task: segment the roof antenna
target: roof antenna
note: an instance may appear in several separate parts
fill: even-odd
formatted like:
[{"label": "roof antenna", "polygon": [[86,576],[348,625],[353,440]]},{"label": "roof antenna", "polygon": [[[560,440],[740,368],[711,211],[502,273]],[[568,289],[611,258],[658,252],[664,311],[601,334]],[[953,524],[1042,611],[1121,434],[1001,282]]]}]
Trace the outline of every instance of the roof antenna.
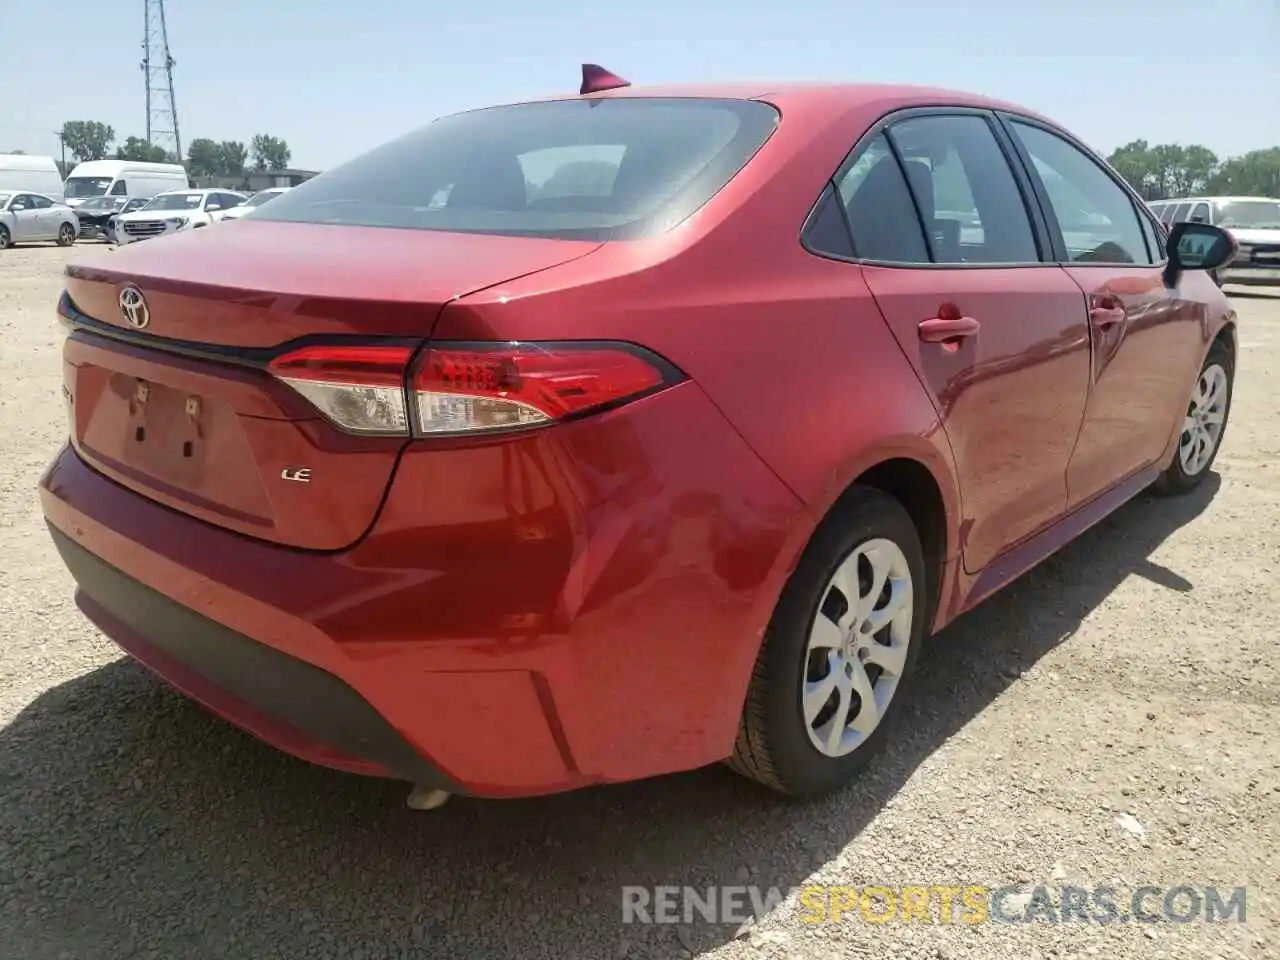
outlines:
[{"label": "roof antenna", "polygon": [[596,64],[584,63],[582,67],[582,82],[579,95],[582,95],[630,86],[630,82],[618,76]]}]

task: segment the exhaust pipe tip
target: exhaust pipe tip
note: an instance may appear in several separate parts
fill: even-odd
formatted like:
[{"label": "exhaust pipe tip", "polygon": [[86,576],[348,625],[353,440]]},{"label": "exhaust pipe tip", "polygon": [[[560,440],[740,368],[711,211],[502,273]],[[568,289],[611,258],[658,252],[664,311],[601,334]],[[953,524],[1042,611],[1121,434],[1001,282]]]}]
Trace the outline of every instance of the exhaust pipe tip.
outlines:
[{"label": "exhaust pipe tip", "polygon": [[420,786],[414,786],[407,799],[407,806],[411,809],[421,811],[427,811],[440,808],[447,802],[451,795],[448,791]]}]

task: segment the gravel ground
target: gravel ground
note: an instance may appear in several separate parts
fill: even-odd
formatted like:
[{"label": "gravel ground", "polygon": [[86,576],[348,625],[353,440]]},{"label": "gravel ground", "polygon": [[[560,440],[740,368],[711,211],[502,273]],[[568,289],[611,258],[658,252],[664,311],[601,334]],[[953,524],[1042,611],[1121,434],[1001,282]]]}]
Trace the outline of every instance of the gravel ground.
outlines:
[{"label": "gravel ground", "polygon": [[[52,312],[66,260],[109,255],[96,244],[71,249],[31,248],[0,253],[0,526],[3,641],[0,645],[0,956],[7,960],[154,958],[657,957],[1002,957],[1249,958],[1280,956],[1276,891],[1280,878],[1280,656],[1280,403],[1280,297],[1237,296],[1242,347],[1234,415],[1216,475],[1200,493],[1178,501],[1139,500],[939,637],[903,718],[902,738],[855,790],[810,806],[785,805],[720,769],[529,802],[452,802],[436,813],[406,811],[404,787],[315,769],[261,745],[169,692],[119,655],[77,614],[70,583],[43,529],[34,492],[39,473],[64,437],[58,330]],[[982,884],[1117,885],[1121,905],[1137,886],[1248,886],[1246,924],[874,924],[854,915],[840,924],[807,924],[788,902],[745,931],[730,925],[646,926],[621,924],[622,885]],[[1145,829],[1140,837],[1116,823],[1127,812]]]}]

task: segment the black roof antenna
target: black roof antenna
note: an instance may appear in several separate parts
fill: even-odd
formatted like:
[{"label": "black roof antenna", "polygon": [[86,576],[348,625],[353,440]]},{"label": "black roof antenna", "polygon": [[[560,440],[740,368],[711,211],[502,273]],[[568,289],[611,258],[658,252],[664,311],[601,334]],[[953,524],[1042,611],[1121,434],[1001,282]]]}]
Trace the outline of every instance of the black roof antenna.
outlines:
[{"label": "black roof antenna", "polygon": [[630,82],[596,64],[584,63],[582,67],[582,81],[580,91],[582,95],[631,86]]}]

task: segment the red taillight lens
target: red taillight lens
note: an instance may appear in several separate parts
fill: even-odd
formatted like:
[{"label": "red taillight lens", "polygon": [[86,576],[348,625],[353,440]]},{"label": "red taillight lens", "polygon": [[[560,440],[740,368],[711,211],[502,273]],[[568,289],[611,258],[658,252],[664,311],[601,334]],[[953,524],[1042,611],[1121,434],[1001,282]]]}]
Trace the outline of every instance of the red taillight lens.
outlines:
[{"label": "red taillight lens", "polygon": [[407,366],[413,352],[411,346],[325,346],[304,347],[276,358],[269,363],[270,372],[308,399],[334,424],[347,432],[370,435],[408,436],[409,432],[408,413],[403,387]]},{"label": "red taillight lens", "polygon": [[[312,402],[336,426],[351,433],[405,436],[411,433],[409,406],[417,416],[411,432],[426,436],[470,434],[545,424],[599,410],[636,398],[677,380],[679,375],[659,359],[628,345],[558,343],[472,343],[426,348],[409,376],[406,369],[414,351],[410,346],[309,346],[282,355],[269,363],[269,370]],[[410,395],[404,392],[407,377]]]},{"label": "red taillight lens", "polygon": [[429,348],[418,362],[412,378],[419,432],[428,435],[478,432],[547,423],[599,409],[632,398],[662,386],[668,376],[639,353],[623,347],[545,343],[508,343]]}]

